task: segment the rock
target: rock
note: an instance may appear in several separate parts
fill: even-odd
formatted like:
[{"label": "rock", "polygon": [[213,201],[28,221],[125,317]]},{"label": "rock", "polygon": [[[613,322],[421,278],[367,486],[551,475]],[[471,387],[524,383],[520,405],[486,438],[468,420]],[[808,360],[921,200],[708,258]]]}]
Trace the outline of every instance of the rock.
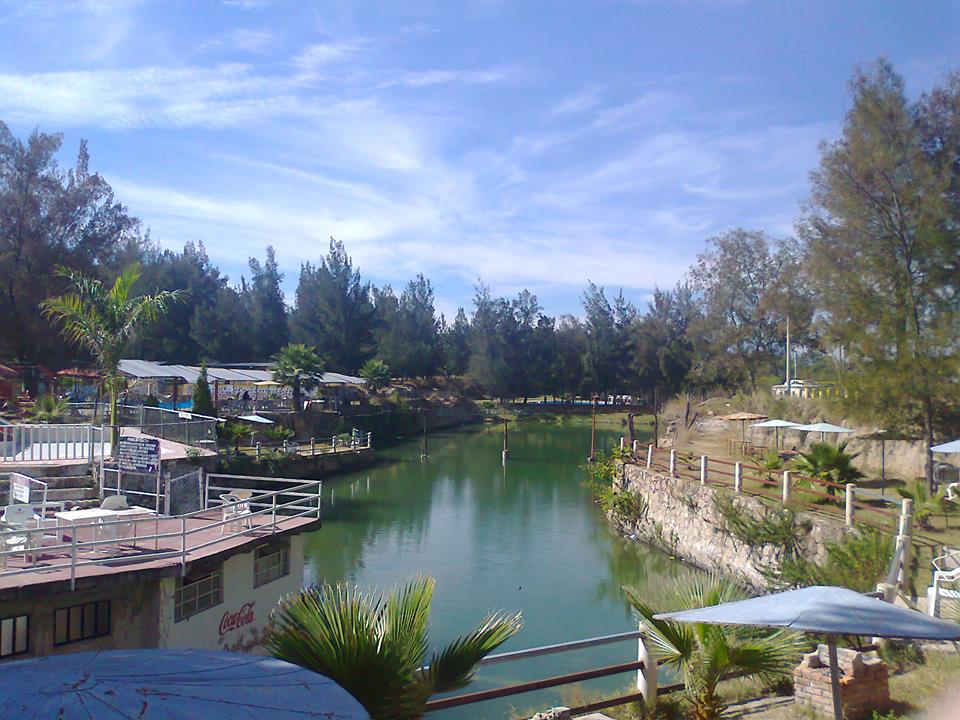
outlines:
[{"label": "rock", "polygon": [[569,708],[560,706],[551,709],[544,712],[535,714],[530,720],[567,720],[572,717]]}]

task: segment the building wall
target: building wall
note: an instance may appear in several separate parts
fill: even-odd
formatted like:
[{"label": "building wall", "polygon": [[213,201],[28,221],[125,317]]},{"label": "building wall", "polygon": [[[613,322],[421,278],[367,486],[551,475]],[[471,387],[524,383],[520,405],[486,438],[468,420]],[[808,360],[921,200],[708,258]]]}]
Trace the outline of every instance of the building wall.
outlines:
[{"label": "building wall", "polygon": [[[237,651],[250,651],[255,649],[265,632],[270,613],[281,597],[300,588],[303,580],[303,536],[297,535],[287,536],[290,543],[290,574],[254,589],[254,552],[243,553],[227,559],[223,564],[223,600],[220,604],[175,623],[175,594],[177,581],[175,577],[163,579],[159,587],[160,619],[159,626],[161,647],[215,649]],[[228,615],[241,612],[242,619],[239,626],[231,629]]]},{"label": "building wall", "polygon": [[[28,598],[0,602],[0,618],[28,614],[29,653],[3,658],[9,660],[69,652],[156,647],[159,639],[159,629],[156,620],[160,611],[158,591],[160,580],[130,574],[130,577],[116,576],[109,581],[98,578],[98,587],[54,594],[50,596],[35,594]],[[54,646],[55,610],[100,600],[111,600],[111,633],[106,636]]]}]

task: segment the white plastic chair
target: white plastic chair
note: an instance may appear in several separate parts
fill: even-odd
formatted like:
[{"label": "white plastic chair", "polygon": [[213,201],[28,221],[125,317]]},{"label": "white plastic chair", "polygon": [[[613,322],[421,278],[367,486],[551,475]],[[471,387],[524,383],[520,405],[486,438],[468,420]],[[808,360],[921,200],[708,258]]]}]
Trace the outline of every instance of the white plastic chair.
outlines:
[{"label": "white plastic chair", "polygon": [[221,536],[225,529],[233,527],[251,529],[252,525],[251,512],[249,499],[250,493],[236,493],[220,494],[220,500],[223,505],[222,514]]},{"label": "white plastic chair", "polygon": [[[4,536],[4,549],[8,551],[23,552],[25,561],[30,561],[30,555],[36,561],[35,547],[38,541],[38,523],[40,519],[34,512],[31,505],[23,504],[7,505],[0,520],[5,525],[5,529],[14,531],[18,534]],[[3,554],[1,566],[6,567],[8,556]]]}]

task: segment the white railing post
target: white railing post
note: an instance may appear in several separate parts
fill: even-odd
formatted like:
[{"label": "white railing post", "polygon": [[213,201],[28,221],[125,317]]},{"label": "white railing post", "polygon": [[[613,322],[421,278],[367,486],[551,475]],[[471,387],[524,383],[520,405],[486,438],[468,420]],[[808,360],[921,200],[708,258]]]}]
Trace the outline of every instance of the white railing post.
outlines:
[{"label": "white railing post", "polygon": [[855,515],[854,501],[855,497],[855,484],[851,483],[846,483],[845,510],[845,523],[847,527],[853,527],[854,523]]},{"label": "white railing post", "polygon": [[272,496],[271,528],[271,534],[276,534],[276,514],[277,496],[275,492]]},{"label": "white railing post", "polygon": [[181,516],[181,575],[185,574],[187,550],[186,537],[186,527],[187,521],[185,516]]},{"label": "white railing post", "polygon": [[669,460],[669,473],[670,477],[674,477],[676,468],[676,449],[670,449]]},{"label": "white railing post", "polygon": [[626,448],[626,440],[624,436],[620,436],[619,444],[619,448],[622,453]]},{"label": "white railing post", "polygon": [[317,482],[317,517],[318,521],[321,517],[322,505],[322,482]]},{"label": "white railing post", "polygon": [[708,473],[708,455],[701,455],[700,462],[700,485],[707,485]]},{"label": "white railing post", "polygon": [[316,447],[315,442],[315,438],[311,435],[310,441],[311,457],[315,455]]},{"label": "white railing post", "polygon": [[203,509],[206,510],[209,508],[209,473],[204,471],[203,467],[200,468],[201,478],[201,484],[203,496],[202,497]]},{"label": "white railing post", "polygon": [[734,485],[735,493],[739,494],[742,493],[742,462],[736,462],[735,465],[734,481]]},{"label": "white railing post", "polygon": [[75,526],[71,532],[71,590],[75,590],[75,581],[77,558],[77,526]]},{"label": "white railing post", "polygon": [[367,442],[366,444],[368,449],[373,447],[372,446],[372,431],[368,431],[367,434]]},{"label": "white railing post", "polygon": [[899,587],[905,587],[909,582],[909,575],[911,563],[912,539],[913,511],[913,500],[904,498],[901,504],[901,512],[898,530],[898,542],[902,543],[903,549],[901,556],[901,571],[898,578],[898,583]]},{"label": "white railing post", "polygon": [[[656,705],[657,695],[657,660],[645,644],[642,636],[638,640],[638,661],[643,662],[643,667],[638,669],[636,683],[638,692],[642,694],[648,708],[652,708]],[[644,631],[644,625],[640,622],[639,629]]]},{"label": "white railing post", "polygon": [[784,470],[782,476],[782,501],[783,505],[787,505],[790,501],[791,497],[791,474],[789,470]]},{"label": "white railing post", "polygon": [[338,438],[335,434],[333,437],[332,435],[331,442],[332,450],[335,454],[337,452]]},{"label": "white railing post", "polygon": [[632,444],[631,450],[634,455],[638,452],[639,442],[638,440],[634,440]]},{"label": "white railing post", "polygon": [[261,458],[261,443],[258,441],[255,447],[256,459],[258,462]]},{"label": "white railing post", "polygon": [[646,467],[647,469],[651,468],[652,464],[653,456],[653,451],[654,447],[651,443],[648,446],[646,462]]}]

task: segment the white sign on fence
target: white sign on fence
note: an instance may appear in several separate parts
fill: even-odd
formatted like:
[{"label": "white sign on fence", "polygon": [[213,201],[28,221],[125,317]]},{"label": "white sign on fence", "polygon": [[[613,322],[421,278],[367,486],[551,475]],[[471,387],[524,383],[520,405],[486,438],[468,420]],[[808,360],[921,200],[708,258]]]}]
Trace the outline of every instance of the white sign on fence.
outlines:
[{"label": "white sign on fence", "polygon": [[21,503],[30,503],[30,479],[18,474],[12,474],[12,493],[13,499]]},{"label": "white sign on fence", "polygon": [[159,467],[160,453],[160,445],[159,440],[154,438],[123,436],[119,438],[118,453],[119,469],[124,472],[145,473],[156,473]]}]

